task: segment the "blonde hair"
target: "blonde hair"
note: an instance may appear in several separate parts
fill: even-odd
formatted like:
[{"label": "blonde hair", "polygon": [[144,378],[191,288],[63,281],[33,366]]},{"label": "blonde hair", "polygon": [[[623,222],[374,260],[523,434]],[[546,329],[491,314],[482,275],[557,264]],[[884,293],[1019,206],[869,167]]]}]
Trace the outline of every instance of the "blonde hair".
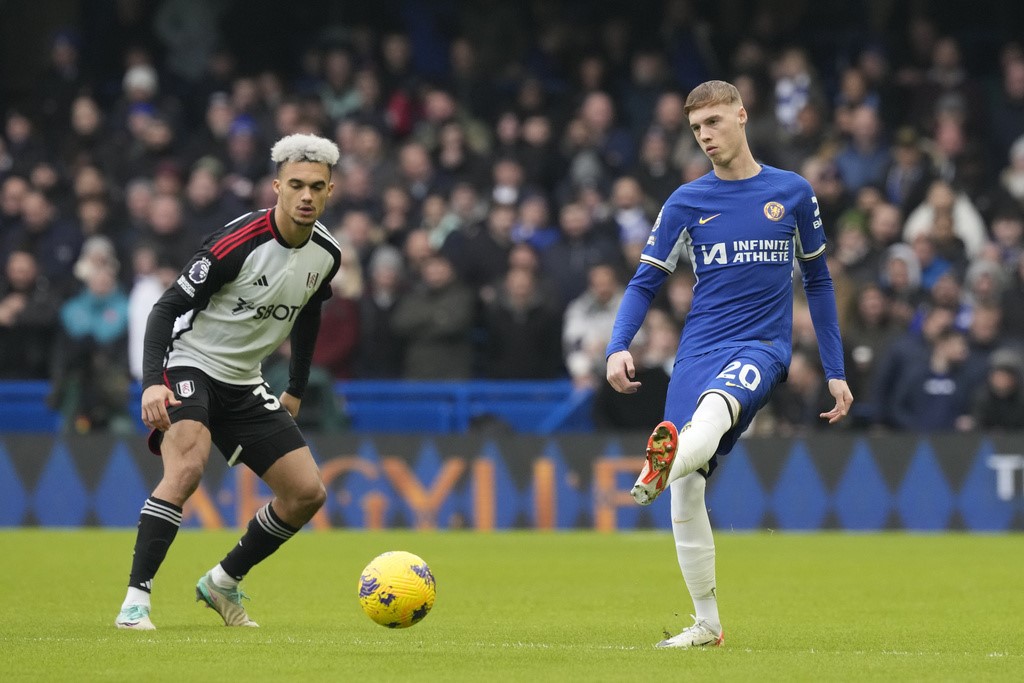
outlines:
[{"label": "blonde hair", "polygon": [[293,134],[276,141],[271,150],[271,160],[277,164],[278,170],[284,164],[290,162],[303,162],[324,163],[330,168],[337,164],[340,154],[338,147],[334,142],[325,138],[310,134]]},{"label": "blonde hair", "polygon": [[721,104],[737,104],[742,106],[742,100],[738,89],[731,83],[719,80],[711,80],[703,83],[694,88],[687,97],[684,108],[684,113],[688,115],[692,111],[705,107]]}]

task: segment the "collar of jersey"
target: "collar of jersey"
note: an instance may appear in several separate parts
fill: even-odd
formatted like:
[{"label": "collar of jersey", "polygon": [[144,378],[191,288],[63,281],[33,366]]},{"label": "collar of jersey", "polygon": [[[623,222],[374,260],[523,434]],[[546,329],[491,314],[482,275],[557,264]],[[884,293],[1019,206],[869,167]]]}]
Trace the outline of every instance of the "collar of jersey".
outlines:
[{"label": "collar of jersey", "polygon": [[276,241],[285,248],[290,249],[299,249],[303,247],[308,243],[312,236],[312,230],[309,237],[299,245],[294,247],[288,243],[280,232],[276,224],[275,213],[276,207],[272,207],[268,210],[269,218],[269,222]]}]

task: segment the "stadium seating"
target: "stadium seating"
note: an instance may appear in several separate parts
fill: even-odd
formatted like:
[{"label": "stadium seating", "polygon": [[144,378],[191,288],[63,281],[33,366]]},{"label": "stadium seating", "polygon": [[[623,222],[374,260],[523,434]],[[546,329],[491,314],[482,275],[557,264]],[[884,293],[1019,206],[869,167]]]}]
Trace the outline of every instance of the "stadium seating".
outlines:
[{"label": "stadium seating", "polygon": [[[547,434],[569,431],[591,431],[593,426],[590,416],[592,391],[574,389],[568,380],[524,381],[411,382],[407,381],[367,380],[336,383],[335,389],[344,406],[352,430],[359,432],[401,432],[464,433],[473,429],[494,429],[526,433]],[[41,381],[0,382],[0,433],[20,432],[51,433],[61,430],[61,416],[45,404],[51,385]],[[139,415],[140,386],[133,385],[129,402],[131,416],[142,431]]]}]

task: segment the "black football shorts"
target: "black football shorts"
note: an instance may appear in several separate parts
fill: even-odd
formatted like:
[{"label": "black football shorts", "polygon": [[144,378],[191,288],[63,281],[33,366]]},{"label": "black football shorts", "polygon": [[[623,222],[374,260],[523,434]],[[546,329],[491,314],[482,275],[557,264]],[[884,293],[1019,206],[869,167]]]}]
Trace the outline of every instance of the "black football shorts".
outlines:
[{"label": "black football shorts", "polygon": [[[306,443],[294,420],[270,389],[266,383],[254,385],[233,385],[211,378],[201,370],[191,367],[171,367],[164,372],[165,383],[182,403],[177,406],[168,406],[171,424],[183,420],[195,420],[209,428],[213,442],[232,466],[241,461],[260,476],[278,459],[293,450],[304,447]],[[149,439],[150,450],[159,455],[163,433],[155,429]]]}]

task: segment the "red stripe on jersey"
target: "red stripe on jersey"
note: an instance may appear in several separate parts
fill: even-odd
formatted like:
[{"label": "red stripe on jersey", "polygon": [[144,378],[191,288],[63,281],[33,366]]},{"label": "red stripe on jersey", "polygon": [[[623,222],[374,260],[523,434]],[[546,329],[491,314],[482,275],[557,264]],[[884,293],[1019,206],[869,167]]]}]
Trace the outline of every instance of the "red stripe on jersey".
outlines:
[{"label": "red stripe on jersey", "polygon": [[219,260],[224,257],[236,248],[257,237],[263,234],[272,233],[272,229],[268,224],[262,228],[248,234],[243,238],[227,246],[219,252],[213,252],[213,255]]},{"label": "red stripe on jersey", "polygon": [[242,228],[218,240],[211,248],[212,255],[218,259],[220,259],[238,246],[252,238],[262,233],[270,231],[270,226],[268,214],[265,215]]}]

